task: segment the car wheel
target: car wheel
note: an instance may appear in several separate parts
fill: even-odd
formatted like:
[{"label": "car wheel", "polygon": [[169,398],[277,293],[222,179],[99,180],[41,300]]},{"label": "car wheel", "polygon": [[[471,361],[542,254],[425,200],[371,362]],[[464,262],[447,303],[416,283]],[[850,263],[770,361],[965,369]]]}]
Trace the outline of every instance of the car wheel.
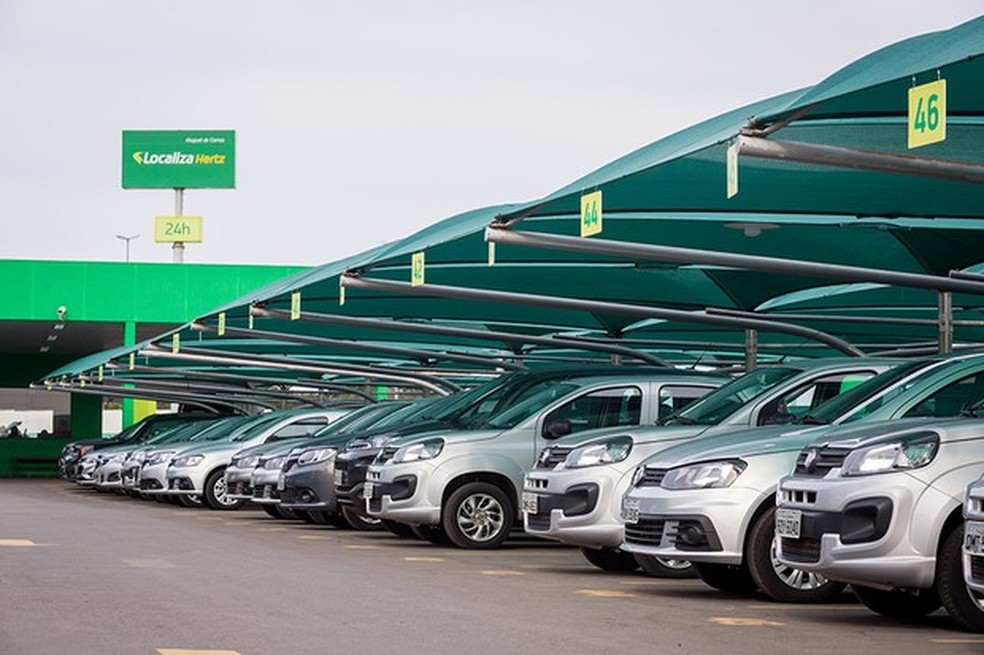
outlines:
[{"label": "car wheel", "polygon": [[616,572],[629,572],[638,569],[639,565],[631,553],[628,553],[617,548],[597,548],[581,547],[580,550],[585,559],[594,566],[605,571]]},{"label": "car wheel", "polygon": [[242,505],[244,501],[229,498],[226,494],[227,489],[224,474],[224,469],[220,468],[210,473],[205,482],[204,489],[204,496],[205,502],[211,509],[218,510],[232,510],[237,509]]},{"label": "car wheel", "polygon": [[712,563],[693,562],[692,565],[698,577],[706,584],[716,589],[727,593],[746,594],[756,591],[757,585],[745,565],[731,565]]},{"label": "car wheel", "polygon": [[964,532],[962,523],[957,528],[951,531],[944,540],[937,558],[937,569],[936,576],[938,592],[943,605],[951,617],[964,629],[975,632],[984,632],[984,596],[977,592],[968,588],[964,580],[962,547]]},{"label": "car wheel", "polygon": [[636,553],[634,557],[637,563],[645,573],[652,577],[680,579],[698,577],[690,560],[671,558],[666,558],[640,553]]},{"label": "car wheel", "polygon": [[412,534],[420,539],[439,546],[446,546],[452,543],[448,536],[440,525],[416,525],[411,527]]},{"label": "car wheel", "polygon": [[195,495],[181,495],[177,497],[181,505],[185,507],[202,507],[203,503],[202,504],[201,496]]},{"label": "car wheel", "polygon": [[387,519],[382,519],[381,521],[385,528],[396,536],[403,538],[413,538],[416,536],[413,529],[410,525]]},{"label": "car wheel", "polygon": [[360,531],[379,531],[386,529],[378,518],[369,516],[360,512],[353,507],[345,505],[341,507],[342,515],[351,528]]},{"label": "car wheel", "polygon": [[512,528],[515,514],[511,502],[500,488],[492,484],[483,482],[472,482],[464,485],[450,494],[442,509],[442,526],[453,544],[463,549],[489,549],[499,547],[508,536]]},{"label": "car wheel", "polygon": [[793,603],[816,603],[829,601],[841,594],[846,587],[843,583],[831,581],[822,575],[785,565],[779,561],[777,554],[777,541],[775,537],[775,507],[771,507],[755,520],[750,530],[745,556],[751,576],[760,589],[772,600]]},{"label": "car wheel", "polygon": [[935,589],[921,589],[914,592],[899,590],[893,590],[889,591],[856,585],[852,585],[852,589],[861,603],[874,612],[890,618],[914,619],[923,617],[933,612],[941,606],[941,602]]}]

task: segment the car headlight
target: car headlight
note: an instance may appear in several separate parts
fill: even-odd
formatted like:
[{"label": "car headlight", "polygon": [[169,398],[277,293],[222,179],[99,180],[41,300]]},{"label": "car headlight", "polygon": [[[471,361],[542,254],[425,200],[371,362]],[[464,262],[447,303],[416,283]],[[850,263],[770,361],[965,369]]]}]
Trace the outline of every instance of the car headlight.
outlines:
[{"label": "car headlight", "polygon": [[315,448],[303,452],[298,459],[298,465],[306,465],[318,463],[334,457],[337,453],[337,449],[333,448]]},{"label": "car headlight", "polygon": [[185,455],[177,458],[172,462],[172,466],[179,467],[191,467],[196,466],[204,460],[204,455],[198,454],[194,454],[192,455]]},{"label": "car headlight", "polygon": [[263,468],[267,470],[279,470],[283,465],[286,459],[286,456],[278,456],[266,460],[263,464]]},{"label": "car headlight", "polygon": [[846,456],[841,468],[841,476],[860,476],[915,469],[925,466],[935,458],[939,447],[939,437],[934,433],[919,433],[853,450]]},{"label": "car headlight", "polygon": [[118,463],[123,462],[126,458],[126,453],[116,453],[118,454],[113,454],[109,456],[105,459],[105,463]]},{"label": "car headlight", "polygon": [[148,453],[142,450],[133,452],[127,459],[132,462],[139,463],[143,463],[147,458]]},{"label": "car headlight", "polygon": [[396,437],[392,434],[382,434],[366,439],[357,439],[348,444],[345,450],[357,450],[378,449],[383,447]]},{"label": "car headlight", "polygon": [[444,445],[444,439],[433,439],[430,440],[405,446],[396,451],[392,459],[392,463],[401,463],[410,462],[435,458],[442,452]]},{"label": "car headlight", "polygon": [[571,451],[568,455],[564,464],[565,468],[580,468],[614,463],[624,460],[630,454],[633,444],[632,437],[623,436],[581,446]]},{"label": "car headlight", "polygon": [[632,487],[638,486],[639,482],[642,480],[646,473],[646,469],[645,465],[639,465],[633,473],[631,484]]},{"label": "car headlight", "polygon": [[155,465],[163,463],[169,460],[175,451],[171,450],[166,451],[157,451],[149,455],[147,462],[148,465]]},{"label": "car headlight", "polygon": [[705,462],[674,468],[667,471],[661,483],[662,488],[674,490],[716,488],[725,488],[730,486],[738,477],[746,467],[745,461],[737,460],[725,460],[719,461]]},{"label": "car headlight", "polygon": [[251,469],[257,466],[259,462],[259,456],[243,456],[233,461],[233,464],[236,468]]}]

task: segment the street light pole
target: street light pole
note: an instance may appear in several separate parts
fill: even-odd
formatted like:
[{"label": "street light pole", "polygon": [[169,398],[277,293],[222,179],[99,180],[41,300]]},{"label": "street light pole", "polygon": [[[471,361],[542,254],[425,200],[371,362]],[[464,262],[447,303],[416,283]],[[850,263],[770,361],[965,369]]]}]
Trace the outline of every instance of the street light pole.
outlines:
[{"label": "street light pole", "polygon": [[129,263],[130,259],[130,241],[139,238],[140,234],[129,235],[125,235],[117,234],[115,237],[124,241],[125,241],[126,247],[126,262]]}]

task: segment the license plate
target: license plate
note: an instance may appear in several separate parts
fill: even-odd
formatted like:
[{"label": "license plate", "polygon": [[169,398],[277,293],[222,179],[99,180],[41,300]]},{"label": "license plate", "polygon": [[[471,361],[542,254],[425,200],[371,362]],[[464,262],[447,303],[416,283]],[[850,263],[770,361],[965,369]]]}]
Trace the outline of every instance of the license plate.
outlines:
[{"label": "license plate", "polygon": [[538,495],[534,493],[524,492],[522,494],[522,511],[529,514],[538,514]]},{"label": "license plate", "polygon": [[799,539],[801,532],[801,522],[802,514],[801,510],[780,508],[776,510],[775,519],[775,536],[783,538]]},{"label": "license plate", "polygon": [[345,472],[340,470],[335,470],[333,476],[333,482],[335,486],[339,487],[344,485],[345,479]]},{"label": "license plate", "polygon": [[285,488],[285,477],[282,473],[278,476],[277,485],[277,490],[282,492]]},{"label": "license plate", "polygon": [[626,498],[622,502],[621,515],[623,520],[627,523],[637,523],[639,519],[639,508],[640,502],[638,499]]},{"label": "license plate", "polygon": [[374,490],[374,484],[371,482],[365,482],[363,490],[363,497],[367,499],[372,499]]},{"label": "license plate", "polygon": [[964,550],[971,555],[980,555],[984,554],[984,522],[969,521],[965,524],[964,543]]}]

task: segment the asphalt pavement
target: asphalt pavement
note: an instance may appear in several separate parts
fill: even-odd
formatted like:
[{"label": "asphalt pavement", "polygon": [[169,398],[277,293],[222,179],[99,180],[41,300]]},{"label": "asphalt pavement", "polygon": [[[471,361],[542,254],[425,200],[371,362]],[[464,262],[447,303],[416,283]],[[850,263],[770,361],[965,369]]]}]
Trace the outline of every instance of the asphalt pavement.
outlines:
[{"label": "asphalt pavement", "polygon": [[759,597],[728,596],[695,580],[660,580],[640,574],[605,573],[589,565],[575,549],[519,535],[497,551],[467,551],[399,538],[388,533],[365,533],[273,519],[257,509],[226,512],[178,507],[85,490],[59,480],[0,480],[0,655],[68,654],[133,655],[427,654],[708,653],[984,653],[984,636],[960,632],[942,612],[912,624],[872,615],[848,594],[834,604],[807,606],[776,604]]}]

